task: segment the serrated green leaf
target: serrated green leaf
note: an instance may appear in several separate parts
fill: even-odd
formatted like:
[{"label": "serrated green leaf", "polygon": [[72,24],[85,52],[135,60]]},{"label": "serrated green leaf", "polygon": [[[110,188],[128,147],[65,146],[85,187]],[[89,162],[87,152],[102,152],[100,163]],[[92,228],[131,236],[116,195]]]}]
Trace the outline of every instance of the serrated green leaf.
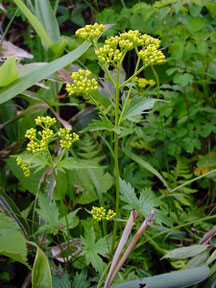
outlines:
[{"label": "serrated green leaf", "polygon": [[2,87],[6,86],[15,81],[18,77],[18,72],[16,66],[16,56],[10,56],[2,66],[0,66],[0,87]]},{"label": "serrated green leaf", "polygon": [[147,217],[153,208],[157,207],[162,203],[157,198],[153,192],[153,191],[148,188],[146,188],[142,190],[141,189],[140,196],[139,200],[140,210],[144,217]]},{"label": "serrated green leaf", "polygon": [[2,213],[0,213],[0,254],[11,258],[16,261],[18,261],[28,266],[27,262],[26,261],[27,252],[26,241],[24,237],[21,233],[18,227],[14,221],[9,217],[6,216]]},{"label": "serrated green leaf", "polygon": [[204,251],[208,248],[208,245],[191,245],[193,246],[179,248],[172,250],[166,254],[163,258],[180,259],[185,259],[196,256]]},{"label": "serrated green leaf", "polygon": [[42,219],[46,221],[51,225],[54,227],[57,227],[58,225],[59,214],[59,210],[57,206],[56,202],[52,202],[50,206],[49,201],[49,199],[41,193],[39,193],[38,196],[38,201],[40,208],[36,208],[37,212]]},{"label": "serrated green leaf", "polygon": [[123,115],[122,120],[127,120],[125,119],[132,120],[132,117],[142,114],[143,112],[153,108],[154,104],[159,100],[155,99],[147,99],[143,97],[141,97],[135,96],[130,102],[127,106]]},{"label": "serrated green leaf", "polygon": [[72,158],[64,158],[63,160],[58,163],[57,168],[62,171],[64,172],[64,169],[69,170],[75,170],[89,168],[93,169],[94,168],[98,168],[95,166],[88,165],[82,162],[79,162]]},{"label": "serrated green leaf", "polygon": [[121,179],[120,178],[119,184],[120,182],[120,186],[121,200],[127,203],[128,205],[125,207],[130,210],[134,209],[138,211],[139,211],[140,205],[139,206],[139,201],[135,193],[134,189],[131,185],[130,183],[125,183],[127,182]]},{"label": "serrated green leaf", "polygon": [[134,188],[132,187],[130,183],[126,183],[124,180],[120,179],[120,186],[121,200],[128,204],[123,208],[130,210],[135,210],[141,213],[145,217],[147,217],[152,209],[159,206],[160,202],[151,190],[146,188],[140,192],[140,195],[139,200],[136,194]]},{"label": "serrated green leaf", "polygon": [[81,132],[93,131],[104,130],[112,131],[114,127],[111,122],[106,119],[105,117],[100,115],[101,116],[99,116],[101,120],[93,120],[93,123],[92,123]]},{"label": "serrated green leaf", "polygon": [[93,227],[89,228],[91,229],[86,229],[85,232],[85,237],[86,238],[82,237],[81,238],[83,245],[83,250],[81,254],[85,256],[87,263],[90,264],[90,262],[95,269],[95,270],[102,274],[103,271],[103,261],[101,257],[98,254],[105,256],[106,253],[108,253],[108,249],[106,240],[105,238],[101,238],[100,240],[96,242],[95,239],[96,241],[95,233]]}]

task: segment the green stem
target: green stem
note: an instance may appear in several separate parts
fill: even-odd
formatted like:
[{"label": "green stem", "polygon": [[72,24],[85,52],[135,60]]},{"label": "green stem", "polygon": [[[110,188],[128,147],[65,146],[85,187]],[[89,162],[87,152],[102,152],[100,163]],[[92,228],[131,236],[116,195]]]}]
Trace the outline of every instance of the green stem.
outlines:
[{"label": "green stem", "polygon": [[[129,90],[124,104],[122,110],[118,123],[119,127],[121,123],[121,121],[123,116],[128,103],[129,98],[131,93],[132,87],[132,85]],[[134,75],[135,75],[139,66],[140,62],[140,58],[138,58],[134,72],[133,76]]]},{"label": "green stem", "polygon": [[10,20],[10,21],[7,26],[4,32],[0,41],[0,47],[2,45],[2,41],[3,42],[8,31],[15,17],[18,12],[19,8],[17,8],[12,17]]},{"label": "green stem", "polygon": [[[118,134],[114,132],[114,156],[115,174],[116,194],[116,203],[115,212],[118,218],[119,206],[119,200],[120,192],[119,179],[120,175],[119,171],[118,152],[118,145],[119,143]],[[119,116],[119,107],[120,87],[120,64],[118,67],[117,73],[116,90],[115,97],[116,101],[115,110],[115,128],[119,127],[118,126]],[[113,253],[115,247],[115,243],[117,234],[118,227],[118,223],[116,220],[114,223],[113,233],[112,244],[111,253]]]},{"label": "green stem", "polygon": [[124,82],[118,87],[121,88],[123,87],[128,83],[136,76],[142,72],[146,67],[144,66],[142,66],[139,70]]},{"label": "green stem", "polygon": [[[69,249],[70,233],[69,229],[69,225],[67,215],[64,215],[66,225],[67,233],[67,246],[66,261],[68,267],[68,263]],[[52,169],[54,177],[56,182],[56,186],[58,193],[60,197],[60,200],[63,208],[64,202],[63,204],[63,199],[61,195],[61,189],[60,189],[58,181],[57,176],[55,169],[55,168]]]},{"label": "green stem", "polygon": [[169,193],[173,193],[174,191],[178,190],[183,187],[196,181],[202,178],[215,172],[216,172],[216,169],[212,169],[214,170],[210,171],[205,174],[199,176],[191,180],[187,181],[184,183],[169,191]]},{"label": "green stem", "polygon": [[101,113],[112,126],[113,128],[113,124],[112,123],[106,115],[102,109],[97,102],[93,97],[93,96],[89,94],[89,97],[98,109]]},{"label": "green stem", "polygon": [[[54,165],[52,157],[48,149],[47,150],[48,157],[50,161],[50,165],[52,169],[54,177],[56,182],[56,187],[58,192],[58,196],[59,195],[62,207],[64,206],[62,194],[61,196],[61,189],[59,185],[59,183],[57,177],[55,165]],[[67,215],[64,215],[66,225],[67,233],[67,245],[66,262],[67,267],[68,265],[69,248],[70,235],[69,226]]]},{"label": "green stem", "polygon": [[111,75],[109,71],[105,65],[103,65],[104,70],[110,81],[113,85],[115,88],[116,86],[116,84]]},{"label": "green stem", "polygon": [[[163,123],[160,111],[159,112],[160,122],[161,129],[163,140],[163,146],[166,164],[167,171],[168,175],[168,184],[170,187],[170,176],[168,160],[167,152],[165,146],[165,135]],[[157,99],[161,98],[160,97],[160,84],[158,75],[156,71],[152,65],[151,64],[151,68],[154,74],[156,80],[157,86]],[[160,101],[159,103],[159,110],[160,110]]]}]

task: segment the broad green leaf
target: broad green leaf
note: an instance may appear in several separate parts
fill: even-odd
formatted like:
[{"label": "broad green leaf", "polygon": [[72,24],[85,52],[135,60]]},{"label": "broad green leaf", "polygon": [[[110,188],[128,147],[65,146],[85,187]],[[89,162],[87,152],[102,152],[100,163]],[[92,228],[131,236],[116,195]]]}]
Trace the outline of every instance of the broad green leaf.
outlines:
[{"label": "broad green leaf", "polygon": [[[10,158],[6,160],[7,164],[11,170],[12,172],[20,182],[20,183],[25,189],[34,194],[38,193],[39,192],[38,187],[38,185],[43,174],[45,170],[43,169],[38,172],[34,173],[34,169],[32,172],[31,170],[31,175],[29,179],[29,177],[25,177],[22,170],[17,164],[15,159],[14,158]],[[29,180],[30,179],[32,180]]]},{"label": "broad green leaf", "polygon": [[188,73],[183,73],[185,74],[176,74],[173,78],[174,83],[179,84],[184,87],[184,86],[188,86],[187,85],[192,83],[193,81],[193,77],[192,75]]},{"label": "broad green leaf", "polygon": [[37,18],[43,26],[48,35],[48,36],[52,43],[56,42],[60,40],[60,33],[58,23],[56,18],[54,14],[49,0],[36,0],[35,3],[35,9]]},{"label": "broad green leaf", "polygon": [[9,100],[9,101],[0,105],[0,110],[1,120],[2,124],[0,124],[0,127],[3,127],[5,122],[6,123],[8,124],[5,127],[5,131],[7,135],[7,137],[10,143],[17,141],[18,124],[17,122],[13,123],[10,123],[10,120],[17,116],[17,108],[14,104],[12,100]]},{"label": "broad green leaf", "polygon": [[51,45],[51,41],[48,36],[45,30],[41,24],[38,20],[26,6],[21,0],[14,0],[15,3],[19,8],[28,20],[29,22],[32,26],[40,38],[43,43],[44,43],[47,48]]},{"label": "broad green leaf", "polygon": [[208,266],[202,266],[200,267],[174,272],[162,274],[155,276],[136,280],[122,283],[123,284],[118,284],[110,287],[113,288],[132,288],[139,287],[140,284],[143,284],[145,288],[179,288],[190,287],[190,286],[201,282],[205,280],[208,276],[210,272],[210,270]]},{"label": "broad green leaf", "polygon": [[[47,165],[48,164],[44,162],[38,154],[34,154],[24,151],[26,152],[24,152],[20,154],[11,156],[11,157],[15,158],[20,157],[26,164],[31,163],[31,167],[34,171],[34,174],[40,171],[41,170],[45,169],[45,168]],[[46,158],[46,153],[44,153],[44,158]]]},{"label": "broad green leaf", "polygon": [[37,252],[33,267],[32,276],[32,287],[35,288],[52,288],[52,280],[50,267],[48,259],[45,253],[40,249],[36,243],[32,242],[27,242],[30,244],[36,247],[37,248]]},{"label": "broad green leaf", "polygon": [[0,213],[0,254],[11,258],[16,261],[18,261],[28,266],[27,262],[26,261],[27,252],[26,241],[24,237],[21,233],[18,227],[14,221],[9,217],[8,217],[2,213]]},{"label": "broad green leaf", "polygon": [[96,242],[95,232],[94,231],[93,226],[89,229],[85,230],[85,238],[81,236],[81,238],[83,245],[83,250],[81,253],[81,255],[85,256],[88,265],[90,262],[95,269],[95,270],[102,274],[103,271],[103,264],[104,264],[102,259],[98,254],[105,256],[105,254],[109,252],[108,251],[107,243],[105,239],[106,238],[102,238]]},{"label": "broad green leaf", "polygon": [[183,47],[183,43],[175,43],[171,44],[172,53],[172,57],[177,60],[181,60],[183,57],[184,50]]},{"label": "broad green leaf", "polygon": [[216,3],[213,1],[209,1],[211,2],[207,2],[204,6],[208,9],[212,16],[212,17],[216,18]]},{"label": "broad green leaf", "polygon": [[192,34],[193,34],[198,31],[202,30],[204,26],[206,21],[205,18],[201,17],[194,17],[196,18],[191,18],[186,25],[188,29],[188,31]]},{"label": "broad green leaf", "polygon": [[[54,229],[61,226],[65,226],[61,228],[66,228],[66,222],[65,217],[63,217],[59,219],[60,214],[59,213],[59,209],[57,206],[56,202],[52,201],[50,206],[49,200],[46,196],[41,193],[39,193],[38,199],[39,207],[41,207],[36,209],[40,217],[48,223],[50,228],[54,228]],[[67,215],[67,219],[69,224],[69,228],[71,229],[75,227],[79,224],[79,219],[76,215],[80,208],[71,212]]]},{"label": "broad green leaf", "polygon": [[[90,165],[95,165],[93,169],[89,168],[80,170],[67,171],[66,173],[68,181],[69,197],[74,200],[74,203],[83,204],[87,204],[92,202],[98,199],[98,197],[101,202],[102,195],[108,191],[112,187],[113,183],[113,177],[107,172],[105,172],[106,166],[102,166],[98,164],[98,161],[95,156],[95,159],[89,160],[82,160],[82,163],[86,165],[86,167],[90,167]],[[73,187],[73,190],[70,188]]]},{"label": "broad green leaf", "polygon": [[41,193],[39,193],[38,196],[38,201],[40,208],[36,208],[37,212],[42,219],[46,221],[51,225],[55,227],[57,227],[58,226],[59,210],[57,206],[56,202],[53,201],[50,206],[49,201],[49,200],[46,196]]},{"label": "broad green leaf", "polygon": [[0,212],[1,212],[12,219],[19,227],[20,230],[26,239],[28,236],[29,230],[29,226],[27,222],[24,217],[24,214],[20,212],[20,211],[15,204],[12,199],[8,196],[4,190],[0,187]]},{"label": "broad green leaf", "polygon": [[134,161],[136,162],[144,168],[153,174],[169,189],[167,182],[165,180],[159,172],[143,159],[130,151],[124,148],[122,149],[124,153]]},{"label": "broad green leaf", "polygon": [[191,245],[193,246],[179,248],[172,250],[166,254],[163,258],[180,259],[186,259],[190,257],[193,257],[201,253],[207,249],[209,247],[206,245]]},{"label": "broad green leaf", "polygon": [[84,43],[74,50],[66,55],[49,63],[43,65],[35,69],[22,77],[21,77],[12,83],[1,89],[0,90],[0,104],[5,102],[12,98],[21,93],[28,88],[32,86],[36,83],[46,78],[60,69],[74,61],[78,58],[89,48],[91,44],[88,42],[84,42]]},{"label": "broad green leaf", "polygon": [[[76,215],[81,208],[79,208],[75,210],[74,211],[69,213],[67,216],[68,224],[69,224],[69,228],[71,229],[75,227],[79,224],[79,217],[77,216]],[[64,225],[66,231],[66,222],[65,217],[61,217],[63,218],[60,218],[58,222],[58,226]]]},{"label": "broad green leaf", "polygon": [[134,116],[142,114],[143,112],[152,108],[153,108],[154,105],[156,101],[159,101],[156,99],[146,99],[145,97],[141,97],[135,96],[130,102],[127,106],[123,115],[122,120],[127,120],[125,119],[132,120]]},{"label": "broad green leaf", "polygon": [[98,168],[95,166],[88,165],[82,162],[79,162],[72,158],[65,158],[57,164],[57,167],[59,170],[64,172],[65,169],[70,170],[74,170],[88,168]]},{"label": "broad green leaf", "polygon": [[62,37],[61,36],[60,40],[59,40],[51,45],[48,49],[47,54],[48,54],[48,58],[51,60],[56,59],[62,56],[63,53],[66,45],[66,40]]},{"label": "broad green leaf", "polygon": [[15,81],[18,77],[18,72],[16,66],[16,56],[12,56],[6,60],[2,66],[0,66],[0,87],[2,87],[6,86]]},{"label": "broad green leaf", "polygon": [[92,123],[81,132],[93,131],[97,131],[100,130],[98,131],[104,130],[113,131],[114,128],[111,122],[107,120],[104,116],[99,115],[99,116],[101,120],[93,120],[93,123]]}]

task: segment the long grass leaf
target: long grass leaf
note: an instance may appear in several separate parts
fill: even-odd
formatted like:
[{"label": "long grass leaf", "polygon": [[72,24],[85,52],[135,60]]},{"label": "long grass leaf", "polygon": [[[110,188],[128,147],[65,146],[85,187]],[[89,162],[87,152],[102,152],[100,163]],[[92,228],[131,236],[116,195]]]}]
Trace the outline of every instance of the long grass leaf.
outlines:
[{"label": "long grass leaf", "polygon": [[28,239],[29,227],[29,226],[27,222],[20,211],[15,204],[12,199],[8,196],[4,190],[0,187],[0,211],[4,214],[9,217],[15,222],[16,222],[20,230],[26,239],[27,237]]},{"label": "long grass leaf", "polygon": [[36,83],[46,78],[77,59],[89,48],[91,44],[89,42],[85,42],[82,44],[74,50],[66,55],[49,63],[43,65],[28,74],[21,77],[12,83],[7,86],[6,86],[0,90],[0,104],[1,104],[11,99],[28,88],[32,86]]},{"label": "long grass leaf", "polygon": [[57,42],[59,39],[60,41],[60,33],[58,23],[51,6],[50,3],[50,1],[46,0],[36,0],[35,3],[36,15],[38,19],[41,23],[45,29],[52,43]]},{"label": "long grass leaf", "polygon": [[112,286],[110,287],[113,288],[130,288],[139,287],[154,288],[178,288],[191,287],[191,286],[200,282],[204,280],[208,277],[210,271],[208,266],[200,266],[202,267],[198,267],[191,269],[168,273],[163,274],[142,279],[126,282]]},{"label": "long grass leaf", "polygon": [[45,30],[41,24],[38,20],[26,6],[21,0],[14,0],[15,3],[19,8],[28,20],[29,22],[32,26],[40,38],[41,40],[47,48],[52,44],[51,41],[48,36]]}]

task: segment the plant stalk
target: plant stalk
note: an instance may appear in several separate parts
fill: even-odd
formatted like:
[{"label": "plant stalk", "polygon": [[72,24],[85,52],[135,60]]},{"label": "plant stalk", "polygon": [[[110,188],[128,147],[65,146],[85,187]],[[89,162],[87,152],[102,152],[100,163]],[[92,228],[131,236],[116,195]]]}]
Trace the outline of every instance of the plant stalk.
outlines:
[{"label": "plant stalk", "polygon": [[[118,151],[119,140],[118,135],[115,131],[114,134],[114,159],[115,173],[116,199],[116,203],[115,212],[118,218],[119,208],[119,204],[120,190],[119,179],[120,175],[119,170]],[[119,64],[117,71],[116,91],[115,96],[116,103],[115,110],[115,128],[119,127],[118,126],[119,116],[119,108],[120,88],[120,66]],[[111,251],[111,255],[113,252],[115,247],[116,235],[117,237],[118,224],[116,220],[114,223],[113,234]]]}]

